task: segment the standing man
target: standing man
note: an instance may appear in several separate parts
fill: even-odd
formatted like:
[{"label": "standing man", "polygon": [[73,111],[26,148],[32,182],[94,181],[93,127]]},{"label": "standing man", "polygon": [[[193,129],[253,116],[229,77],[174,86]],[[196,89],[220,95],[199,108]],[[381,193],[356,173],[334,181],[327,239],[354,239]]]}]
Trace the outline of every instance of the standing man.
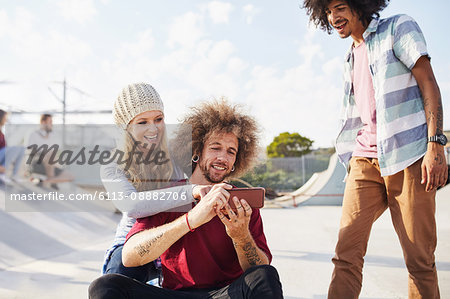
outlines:
[{"label": "standing man", "polygon": [[387,6],[388,0],[367,1],[305,0],[304,5],[312,22],[330,34],[333,27],[341,38],[351,37],[353,42],[345,60],[345,81],[344,104],[341,116],[341,130],[336,141],[336,150],[340,159],[349,169],[344,197],[338,242],[333,262],[335,266],[329,291],[329,298],[357,298],[361,290],[363,261],[372,224],[386,209],[390,209],[394,227],[400,240],[409,274],[409,298],[439,298],[439,293],[434,253],[436,244],[435,203],[436,188],[446,183],[448,173],[444,155],[443,114],[440,92],[433,73],[423,34],[415,21],[407,15],[398,15],[384,19],[379,19],[379,12]]},{"label": "standing man", "polygon": [[188,212],[164,212],[150,217],[138,219],[129,233],[122,252],[122,261],[127,268],[144,265],[161,256],[163,276],[162,288],[144,284],[119,274],[107,274],[94,281],[89,288],[89,298],[195,298],[236,299],[240,298],[271,299],[283,298],[280,280],[276,269],[269,265],[272,258],[263,230],[262,220],[258,209],[252,209],[244,199],[232,198],[236,207],[235,213],[228,203],[230,186],[223,182],[232,174],[240,174],[247,171],[257,153],[257,124],[251,117],[241,114],[236,108],[224,102],[204,103],[186,117],[183,124],[190,128],[192,135],[181,129],[176,139],[176,149],[181,152],[188,144],[188,140],[192,136],[192,159],[193,171],[189,181],[193,184],[215,184],[193,209]]}]

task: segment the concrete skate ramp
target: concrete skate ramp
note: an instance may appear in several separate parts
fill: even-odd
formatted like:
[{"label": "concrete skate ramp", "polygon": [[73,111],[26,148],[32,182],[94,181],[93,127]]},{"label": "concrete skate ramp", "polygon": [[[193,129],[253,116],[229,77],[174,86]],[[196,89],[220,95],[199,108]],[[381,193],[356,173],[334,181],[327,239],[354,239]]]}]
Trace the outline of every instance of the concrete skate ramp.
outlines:
[{"label": "concrete skate ramp", "polygon": [[[119,215],[110,212],[106,213],[8,213],[0,211],[0,225],[1,261],[7,264],[21,264],[4,269],[4,263],[0,268],[0,298],[33,299],[75,299],[88,297],[87,290],[91,281],[99,276],[104,252],[112,240]],[[263,217],[265,232],[273,257],[273,265],[277,268],[283,287],[285,298],[325,298],[333,265],[331,260],[338,233],[341,208],[336,206],[307,206],[301,209],[263,209],[261,213]],[[407,298],[407,272],[404,265],[402,252],[389,215],[386,211],[377,221],[371,233],[371,239],[364,268],[364,283],[360,298]],[[438,233],[438,244],[436,254],[436,265],[438,270],[441,298],[450,298],[450,204],[450,185],[438,190],[436,198],[436,218]]]},{"label": "concrete skate ramp", "polygon": [[346,173],[345,169],[339,161],[336,154],[333,154],[330,158],[329,166],[325,171],[313,174],[313,175],[302,187],[291,193],[275,199],[275,203],[285,206],[288,205],[292,206],[303,205],[341,205],[342,203],[344,189],[345,185],[343,181]]},{"label": "concrete skate ramp", "polygon": [[[8,193],[27,194],[34,192],[46,193],[50,191],[37,187],[29,182],[13,183],[6,186],[8,192],[5,192],[5,185],[0,193],[0,272],[12,267],[23,265],[34,261],[51,258],[79,250],[88,246],[94,241],[112,240],[115,228],[118,222],[119,215],[113,213],[114,209],[109,202],[84,202],[84,213],[77,208],[71,210],[65,207],[63,212],[45,212],[37,206],[32,207],[36,211],[25,210],[29,212],[11,212],[5,209],[5,197]],[[81,193],[86,191],[66,182],[64,188],[73,192]],[[92,212],[85,212],[91,208]]]}]

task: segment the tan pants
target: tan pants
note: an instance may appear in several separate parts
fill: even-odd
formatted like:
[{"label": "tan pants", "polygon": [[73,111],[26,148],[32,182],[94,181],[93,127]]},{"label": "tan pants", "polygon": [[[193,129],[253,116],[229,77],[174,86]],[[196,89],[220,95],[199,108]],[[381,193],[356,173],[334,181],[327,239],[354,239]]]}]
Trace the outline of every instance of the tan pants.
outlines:
[{"label": "tan pants", "polygon": [[400,241],[409,275],[409,298],[420,298],[433,299],[440,298],[436,271],[434,253],[436,245],[435,204],[435,192],[425,192],[424,185],[420,185],[421,177],[421,159],[415,163],[399,173],[386,177],[381,177],[378,159],[353,157],[350,162],[350,170],[345,189],[338,242],[336,246],[336,255],[332,260],[335,266],[328,294],[329,299],[343,299],[358,298],[362,284],[362,270],[369,237],[372,225],[379,216],[389,207],[393,224]]}]

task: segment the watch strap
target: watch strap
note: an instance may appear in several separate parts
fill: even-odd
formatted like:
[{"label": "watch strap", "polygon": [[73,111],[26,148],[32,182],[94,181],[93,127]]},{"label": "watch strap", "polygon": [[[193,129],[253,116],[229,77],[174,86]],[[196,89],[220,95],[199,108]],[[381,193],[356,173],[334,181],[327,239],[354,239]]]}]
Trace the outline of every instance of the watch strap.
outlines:
[{"label": "watch strap", "polygon": [[436,135],[432,136],[431,136],[428,138],[428,142],[438,142],[438,136]]},{"label": "watch strap", "polygon": [[447,142],[447,139],[445,135],[441,134],[439,134],[432,136],[428,137],[428,142],[435,142],[441,145],[443,145],[445,146]]}]

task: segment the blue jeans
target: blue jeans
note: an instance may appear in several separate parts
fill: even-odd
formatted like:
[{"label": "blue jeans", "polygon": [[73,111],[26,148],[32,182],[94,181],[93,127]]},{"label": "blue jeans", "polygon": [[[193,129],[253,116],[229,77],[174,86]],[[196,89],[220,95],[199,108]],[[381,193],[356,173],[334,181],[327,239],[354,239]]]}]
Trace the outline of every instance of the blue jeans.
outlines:
[{"label": "blue jeans", "polygon": [[159,277],[159,270],[157,270],[153,262],[147,264],[142,266],[134,267],[125,267],[122,262],[122,254],[123,244],[114,250],[108,263],[106,269],[105,274],[121,274],[128,277],[133,278],[141,282],[145,283],[148,281]]},{"label": "blue jeans", "polygon": [[13,162],[14,166],[14,167],[12,171],[12,175],[13,177],[17,175],[19,171],[21,164],[22,160],[24,157],[25,152],[25,148],[20,146],[7,146],[0,149],[0,165],[4,166],[7,171]]}]

